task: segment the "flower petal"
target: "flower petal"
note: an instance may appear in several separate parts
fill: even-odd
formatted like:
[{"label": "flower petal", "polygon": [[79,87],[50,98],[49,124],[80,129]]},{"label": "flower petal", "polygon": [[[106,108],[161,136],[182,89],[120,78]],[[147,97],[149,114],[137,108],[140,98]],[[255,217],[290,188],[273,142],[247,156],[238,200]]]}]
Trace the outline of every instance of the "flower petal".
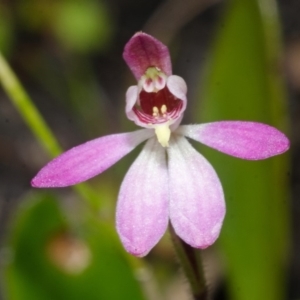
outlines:
[{"label": "flower petal", "polygon": [[159,41],[153,37],[147,34],[142,32],[138,32],[130,39],[126,45],[123,53],[123,57],[132,72],[137,80],[141,78],[149,67],[156,67],[163,71],[167,76],[172,75],[172,70],[169,52],[167,47]]},{"label": "flower petal", "polygon": [[166,163],[166,154],[163,147],[159,144],[155,138],[151,138],[146,144],[139,156],[130,168],[123,181],[121,186],[117,204],[116,221],[117,231],[126,250],[130,253],[137,256],[144,256],[155,246],[166,230],[168,223],[168,175]]},{"label": "flower petal", "polygon": [[184,79],[179,76],[175,75],[172,75],[168,77],[167,82],[167,86],[170,92],[177,98],[185,102],[187,101],[186,95],[187,93],[187,86],[184,80]]},{"label": "flower petal", "polygon": [[174,131],[179,125],[180,124],[183,117],[183,114],[186,108],[187,104],[187,96],[186,98],[187,90],[187,86],[184,80],[184,79],[179,76],[175,75],[172,75],[168,77],[167,82],[167,86],[171,94],[175,96],[178,99],[182,100],[183,104],[179,111],[172,117],[172,121],[170,122],[171,126],[171,130]]},{"label": "flower petal", "polygon": [[196,125],[192,125],[182,126],[178,129],[178,133],[184,135],[226,154],[248,160],[256,160],[263,159],[283,153],[289,149],[289,140],[284,134],[275,128],[265,124],[253,122],[237,121],[223,121],[217,122]]},{"label": "flower petal", "polygon": [[139,94],[138,86],[130,86],[127,91],[126,94],[126,104],[125,111],[128,119],[134,121],[136,118],[136,116],[133,111],[133,108],[138,100],[138,92]]},{"label": "flower petal", "polygon": [[110,135],[95,139],[73,148],[62,154],[47,164],[33,179],[31,183],[33,187],[63,187],[73,185],[89,179],[104,171],[131,151],[139,144],[148,138],[154,135],[153,131],[144,129],[128,133]]},{"label": "flower petal", "polygon": [[170,197],[170,219],[176,233],[180,238],[193,247],[202,249],[212,245],[219,235],[222,225],[225,213],[225,205],[222,187],[216,172],[206,159],[193,148],[184,137],[177,136],[172,138],[168,153],[169,161],[168,165],[169,171]]}]

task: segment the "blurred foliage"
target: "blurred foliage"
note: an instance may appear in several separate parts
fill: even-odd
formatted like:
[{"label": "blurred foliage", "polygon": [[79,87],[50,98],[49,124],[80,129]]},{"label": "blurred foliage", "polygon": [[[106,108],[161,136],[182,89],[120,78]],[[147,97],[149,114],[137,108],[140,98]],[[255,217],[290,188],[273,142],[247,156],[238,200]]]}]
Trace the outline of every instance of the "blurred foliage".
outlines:
[{"label": "blurred foliage", "polygon": [[14,220],[13,229],[8,246],[12,252],[13,258],[6,268],[7,299],[17,300],[76,299],[144,299],[140,288],[135,278],[127,259],[121,252],[115,235],[108,226],[86,215],[84,222],[75,228],[71,228],[53,196],[39,192],[35,199],[31,198],[25,200]]},{"label": "blurred foliage", "polygon": [[9,11],[4,5],[0,3],[0,51],[6,54],[9,54],[12,46],[13,40],[13,25],[12,16],[11,16]]},{"label": "blurred foliage", "polygon": [[94,50],[99,50],[106,47],[112,35],[113,29],[113,19],[109,17],[109,12],[105,2],[93,0],[78,0],[74,1],[70,0],[57,1],[45,0],[29,0],[27,1],[21,1],[17,7],[18,12],[20,16],[20,20],[24,25],[25,29],[38,32],[42,30],[51,33],[59,42],[62,46],[69,50],[81,53],[90,52]]},{"label": "blurred foliage", "polygon": [[[215,167],[223,184],[227,206],[227,214],[220,240],[220,244],[225,255],[228,277],[230,299],[248,300],[255,299],[285,299],[285,279],[284,263],[289,245],[287,175],[288,177],[287,155],[280,156],[263,161],[249,162],[226,156],[209,149],[203,149],[203,151]],[[228,3],[218,34],[210,60],[208,76],[199,98],[203,99],[199,111],[204,122],[209,122],[219,120],[250,120],[266,123],[281,129],[286,132],[286,118],[285,97],[279,71],[279,58],[280,50],[278,17],[276,13],[276,2],[271,0],[249,0],[243,1],[233,0]]]},{"label": "blurred foliage", "polygon": [[60,42],[68,48],[74,49],[80,52],[84,52],[97,49],[105,48],[109,41],[113,30],[112,25],[112,20],[108,15],[107,7],[102,2],[91,0],[87,1],[80,0],[82,1],[63,1],[58,3],[57,13],[54,18],[53,27],[55,33]]}]

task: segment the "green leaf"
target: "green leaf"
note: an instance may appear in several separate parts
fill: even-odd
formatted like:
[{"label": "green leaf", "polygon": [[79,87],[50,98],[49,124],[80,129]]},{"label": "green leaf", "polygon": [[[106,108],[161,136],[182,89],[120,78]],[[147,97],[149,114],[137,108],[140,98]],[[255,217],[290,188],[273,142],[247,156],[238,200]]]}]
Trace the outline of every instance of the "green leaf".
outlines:
[{"label": "green leaf", "polygon": [[[211,149],[203,148],[202,151],[216,169],[224,188],[227,206],[227,213],[221,236],[219,241],[226,258],[230,299],[246,300],[261,299],[285,299],[284,272],[284,260],[289,240],[288,222],[287,183],[287,154],[262,161],[245,161],[226,156]],[[233,0],[228,2],[224,17],[220,25],[218,37],[215,43],[209,67],[209,75],[201,93],[201,107],[197,111],[201,113],[202,122],[209,122],[221,120],[248,120],[266,123],[285,131],[286,127],[285,121],[286,113],[284,93],[278,70],[280,50],[278,18],[276,14],[276,6],[274,0]]]},{"label": "green leaf", "polygon": [[6,268],[5,273],[6,292],[9,300],[54,300],[110,299],[136,299],[140,300],[144,299],[140,287],[135,278],[127,260],[116,243],[115,238],[111,233],[109,227],[93,219],[87,220],[77,230],[70,228],[55,199],[49,195],[44,195],[40,199],[31,200],[24,204],[15,219],[12,234],[9,245],[13,253],[13,259]]}]

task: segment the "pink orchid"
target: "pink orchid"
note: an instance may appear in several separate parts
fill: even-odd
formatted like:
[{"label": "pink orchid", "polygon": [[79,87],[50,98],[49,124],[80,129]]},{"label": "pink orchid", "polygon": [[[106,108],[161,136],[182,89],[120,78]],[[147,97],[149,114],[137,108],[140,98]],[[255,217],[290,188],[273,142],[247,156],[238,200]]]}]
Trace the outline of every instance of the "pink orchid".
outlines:
[{"label": "pink orchid", "polygon": [[259,160],[283,153],[289,148],[289,141],[285,135],[273,127],[261,123],[238,121],[225,121],[194,125],[179,126],[187,103],[187,86],[182,78],[172,74],[170,58],[168,48],[152,36],[139,32],[132,37],[126,45],[123,55],[125,60],[138,82],[136,86],[130,86],[126,94],[126,113],[128,118],[144,129],[128,133],[115,134],[101,137],[71,149],[48,163],[31,182],[33,187],[63,187],[73,185],[84,181],[103,172],[145,140],[147,141],[140,154],[128,171],[123,181],[119,192],[116,215],[116,226],[121,240],[126,250],[135,256],[144,256],[154,247],[166,231],[169,218],[176,233],[182,240],[193,247],[202,249],[212,245],[219,235],[225,214],[225,206],[223,190],[216,172],[207,160],[193,148],[185,137],[190,138],[229,155],[248,160]]}]

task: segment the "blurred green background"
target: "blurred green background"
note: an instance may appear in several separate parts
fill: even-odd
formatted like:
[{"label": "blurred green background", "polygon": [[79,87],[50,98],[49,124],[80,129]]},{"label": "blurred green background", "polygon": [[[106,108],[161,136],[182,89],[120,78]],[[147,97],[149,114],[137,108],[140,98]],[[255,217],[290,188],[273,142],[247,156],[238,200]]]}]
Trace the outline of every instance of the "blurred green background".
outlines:
[{"label": "blurred green background", "polygon": [[[140,150],[136,150],[105,173],[74,189],[37,190],[30,187],[30,180],[51,157],[59,152],[59,148],[48,133],[43,144],[40,134],[41,130],[35,118],[34,109],[38,109],[62,148],[66,149],[102,135],[133,130],[137,127],[124,116],[125,90],[135,82],[122,58],[123,46],[135,32],[142,30],[154,36],[168,45],[171,53],[174,73],[183,77],[188,85],[188,106],[183,123],[196,123],[223,120],[249,120],[267,123],[280,129],[290,137],[292,146],[289,153],[263,161],[252,162],[236,159],[195,144],[196,148],[209,159],[219,175],[225,192],[227,212],[223,229],[217,243],[202,253],[206,274],[213,299],[248,300],[300,300],[300,223],[298,215],[300,211],[299,196],[300,161],[299,157],[300,127],[300,5],[298,1],[248,0],[208,1],[179,0],[159,1],[115,0],[111,1],[89,0],[2,0],[0,4],[0,51],[10,65],[32,100],[33,107],[20,92],[12,89],[7,93],[10,82],[0,59],[0,77],[4,86],[0,93],[0,299],[8,300],[141,299],[157,300],[164,299],[180,300],[191,299],[188,284],[181,273],[168,233],[145,259],[137,259],[124,252],[114,228],[114,212],[119,186],[126,171]],[[12,94],[19,96],[22,101],[13,101]]]}]

